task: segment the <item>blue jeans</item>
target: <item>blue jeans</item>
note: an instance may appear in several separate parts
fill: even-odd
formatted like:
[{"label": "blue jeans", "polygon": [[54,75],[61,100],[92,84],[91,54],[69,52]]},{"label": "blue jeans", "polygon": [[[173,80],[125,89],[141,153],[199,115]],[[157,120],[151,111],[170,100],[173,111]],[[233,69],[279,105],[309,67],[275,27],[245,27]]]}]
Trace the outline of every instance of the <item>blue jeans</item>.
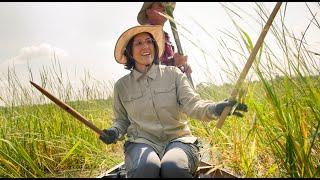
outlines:
[{"label": "blue jeans", "polygon": [[175,177],[184,178],[192,178],[199,165],[199,148],[196,144],[184,143],[177,141],[169,143],[166,148],[164,155],[161,160],[158,155],[152,147],[146,144],[142,143],[135,143],[127,141],[124,145],[125,157],[125,166],[127,173],[127,177],[132,178],[130,177],[137,178],[137,177],[144,178],[177,178]]}]

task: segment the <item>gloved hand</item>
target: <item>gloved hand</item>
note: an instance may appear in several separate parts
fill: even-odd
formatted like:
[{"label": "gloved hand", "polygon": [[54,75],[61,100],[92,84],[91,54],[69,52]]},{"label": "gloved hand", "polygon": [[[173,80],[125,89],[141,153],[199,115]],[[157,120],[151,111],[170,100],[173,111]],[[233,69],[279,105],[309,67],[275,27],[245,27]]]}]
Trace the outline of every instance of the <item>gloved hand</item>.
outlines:
[{"label": "gloved hand", "polygon": [[115,128],[108,128],[110,129],[105,129],[102,131],[106,134],[102,136],[100,135],[99,139],[103,141],[103,142],[107,144],[116,143],[117,139],[118,139],[119,133],[117,129]]},{"label": "gloved hand", "polygon": [[[209,105],[208,109],[211,114],[216,117],[219,117],[222,113],[225,107],[227,106],[234,107],[232,106],[236,105],[235,109],[232,115],[234,115],[239,117],[243,117],[243,113],[242,115],[239,111],[238,113],[237,110],[245,112],[249,111],[247,110],[247,105],[242,103],[238,103],[238,102],[234,100],[232,101],[229,100],[225,100],[211,105]],[[231,113],[227,114],[230,115],[230,114]]]}]

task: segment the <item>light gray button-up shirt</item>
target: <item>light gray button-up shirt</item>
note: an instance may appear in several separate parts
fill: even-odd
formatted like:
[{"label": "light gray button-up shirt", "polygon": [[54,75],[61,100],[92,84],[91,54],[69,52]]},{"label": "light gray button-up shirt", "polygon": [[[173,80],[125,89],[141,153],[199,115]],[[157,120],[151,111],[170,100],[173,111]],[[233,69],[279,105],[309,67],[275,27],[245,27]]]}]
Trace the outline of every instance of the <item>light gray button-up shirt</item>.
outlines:
[{"label": "light gray button-up shirt", "polygon": [[181,141],[187,143],[192,143],[197,139],[192,135],[188,124],[188,120],[186,114],[193,118],[209,122],[212,118],[208,112],[208,105],[214,102],[201,100],[199,95],[192,89],[185,74],[182,73],[176,66],[152,65],[147,73],[143,74],[135,70],[120,79],[115,83],[114,90],[114,112],[113,127],[118,129],[121,135],[127,134],[128,140],[132,142],[143,143],[150,145],[156,150],[161,158],[165,147],[170,141]]}]

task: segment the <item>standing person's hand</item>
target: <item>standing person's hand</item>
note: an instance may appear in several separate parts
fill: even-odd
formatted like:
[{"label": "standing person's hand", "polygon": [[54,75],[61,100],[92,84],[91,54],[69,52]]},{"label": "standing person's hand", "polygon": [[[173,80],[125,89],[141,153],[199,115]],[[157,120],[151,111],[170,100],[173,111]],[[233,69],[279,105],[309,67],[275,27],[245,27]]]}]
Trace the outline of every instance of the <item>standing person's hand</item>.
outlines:
[{"label": "standing person's hand", "polygon": [[98,138],[104,142],[104,143],[108,144],[115,143],[117,141],[119,134],[118,130],[115,128],[108,128],[110,129],[105,129],[102,131],[106,134],[101,136]]},{"label": "standing person's hand", "polygon": [[187,62],[188,56],[180,55],[179,53],[175,53],[174,56],[174,63],[176,67],[178,67],[184,72],[188,75],[190,75],[192,72],[191,66],[187,64]]},{"label": "standing person's hand", "polygon": [[[209,105],[208,109],[212,116],[213,117],[217,117],[221,116],[222,113],[225,107],[229,106],[232,107],[236,105],[236,106],[233,113],[231,114],[240,117],[244,117],[242,116],[244,115],[237,111],[247,112],[248,110],[247,104],[239,103],[236,101],[225,100],[220,102],[210,105]],[[230,115],[230,114],[231,113],[227,114]]]},{"label": "standing person's hand", "polygon": [[174,60],[175,66],[179,67],[182,66],[187,63],[187,60],[188,56],[180,55],[179,53],[175,53],[173,57],[174,57]]}]

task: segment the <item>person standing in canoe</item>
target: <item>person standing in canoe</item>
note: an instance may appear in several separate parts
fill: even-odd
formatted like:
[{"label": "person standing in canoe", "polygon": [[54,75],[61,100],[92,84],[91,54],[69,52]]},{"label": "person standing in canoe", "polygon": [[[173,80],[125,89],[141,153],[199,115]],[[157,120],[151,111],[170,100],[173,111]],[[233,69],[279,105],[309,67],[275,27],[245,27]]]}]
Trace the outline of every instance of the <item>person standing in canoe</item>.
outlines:
[{"label": "person standing in canoe", "polygon": [[[142,25],[148,24],[155,25],[160,25],[163,27],[166,22],[167,22],[167,18],[159,14],[159,12],[165,14],[166,12],[164,7],[170,3],[170,4],[174,10],[176,2],[144,2],[138,14],[137,19],[138,23]],[[174,51],[174,47],[167,32],[163,31],[164,33],[165,41],[164,52],[160,58],[160,60],[161,64],[169,66],[174,66],[178,67],[181,71],[189,75],[192,73],[192,69],[190,65],[188,64],[187,63],[188,56],[180,55],[180,54],[176,52],[176,54]],[[182,65],[186,64],[186,70],[184,66]]]}]

